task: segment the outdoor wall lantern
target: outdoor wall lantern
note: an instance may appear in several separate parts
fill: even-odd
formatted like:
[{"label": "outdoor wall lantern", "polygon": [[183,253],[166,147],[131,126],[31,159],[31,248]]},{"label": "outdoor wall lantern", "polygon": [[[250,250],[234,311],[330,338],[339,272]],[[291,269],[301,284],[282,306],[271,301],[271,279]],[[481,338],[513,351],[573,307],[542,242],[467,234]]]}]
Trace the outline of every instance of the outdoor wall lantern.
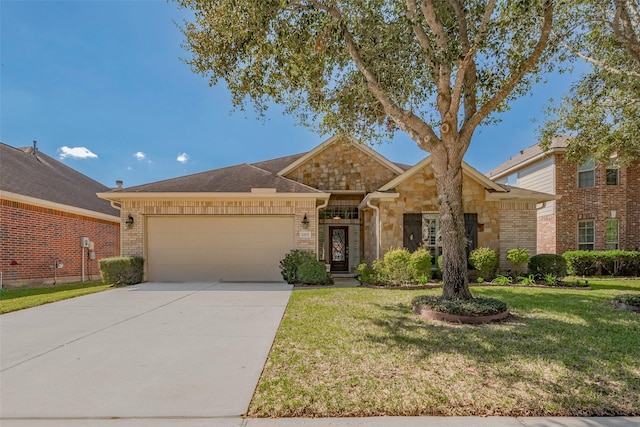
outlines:
[{"label": "outdoor wall lantern", "polygon": [[309,225],[309,220],[306,213],[305,213],[302,221],[302,225],[304,229],[307,229]]},{"label": "outdoor wall lantern", "polygon": [[133,227],[134,223],[134,219],[131,214],[129,214],[127,219],[125,223],[127,228],[130,229]]}]

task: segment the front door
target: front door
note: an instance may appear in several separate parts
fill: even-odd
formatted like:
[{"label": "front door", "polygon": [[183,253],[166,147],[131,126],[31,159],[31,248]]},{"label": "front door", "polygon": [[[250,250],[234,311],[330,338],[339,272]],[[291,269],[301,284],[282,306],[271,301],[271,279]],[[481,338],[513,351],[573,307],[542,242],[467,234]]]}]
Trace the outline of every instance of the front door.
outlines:
[{"label": "front door", "polygon": [[349,272],[349,262],[348,257],[349,253],[348,242],[348,226],[341,226],[339,227],[329,227],[331,241],[331,267],[330,265],[331,272]]}]

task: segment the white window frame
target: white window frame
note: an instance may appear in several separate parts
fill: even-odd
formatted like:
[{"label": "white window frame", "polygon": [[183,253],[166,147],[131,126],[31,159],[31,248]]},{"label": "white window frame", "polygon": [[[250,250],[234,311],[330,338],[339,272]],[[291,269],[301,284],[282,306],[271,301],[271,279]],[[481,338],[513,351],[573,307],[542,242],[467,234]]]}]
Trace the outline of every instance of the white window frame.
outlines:
[{"label": "white window frame", "polygon": [[[590,188],[595,186],[595,162],[590,158],[585,161],[585,162],[578,166],[578,188]],[[583,185],[580,177],[588,175],[586,174],[591,174],[591,185]]]},{"label": "white window frame", "polygon": [[[578,250],[595,250],[595,219],[586,219],[584,220],[578,220]],[[592,238],[592,241],[586,240],[582,240],[583,236],[581,232],[584,228],[585,231],[589,228],[593,229],[591,234]],[[591,227],[587,227],[590,223]],[[584,237],[589,237],[585,235]],[[589,246],[591,247],[584,247]]]}]

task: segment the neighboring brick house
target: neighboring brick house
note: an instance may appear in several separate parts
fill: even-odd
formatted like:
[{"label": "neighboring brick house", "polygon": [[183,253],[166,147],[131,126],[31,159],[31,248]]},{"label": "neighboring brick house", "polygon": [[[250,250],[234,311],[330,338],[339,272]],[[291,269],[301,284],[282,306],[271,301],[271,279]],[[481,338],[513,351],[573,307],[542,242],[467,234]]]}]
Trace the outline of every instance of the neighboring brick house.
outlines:
[{"label": "neighboring brick house", "polygon": [[[85,279],[99,277],[98,260],[105,257],[118,256],[120,251],[119,240],[120,221],[119,212],[106,201],[98,198],[95,193],[107,191],[107,187],[72,169],[58,161],[38,151],[36,147],[15,148],[0,142],[0,233],[2,285],[6,287],[58,283],[81,280],[83,276],[83,265]],[[81,240],[84,236],[92,242],[95,259],[89,259],[89,247],[81,248]]]},{"label": "neighboring brick house", "polygon": [[[123,255],[140,255],[146,259],[146,279],[156,281],[212,281],[281,280],[277,262],[291,249],[313,250],[320,260],[327,264],[333,274],[353,274],[359,262],[375,260],[391,248],[404,247],[414,250],[419,246],[426,246],[435,256],[441,252],[439,219],[435,183],[428,158],[411,167],[391,162],[367,146],[346,138],[332,137],[309,152],[251,164],[244,164],[99,194],[99,196],[120,205],[122,221],[131,218],[132,227],[123,229],[121,241]],[[492,247],[501,253],[504,267],[504,251],[516,247],[525,247],[535,252],[536,220],[536,204],[553,199],[551,195],[496,184],[464,163],[463,195],[467,233],[472,248],[479,245]]]},{"label": "neighboring brick house", "polygon": [[640,246],[640,163],[636,162],[626,167],[619,167],[613,158],[610,164],[596,164],[589,160],[581,164],[569,162],[565,158],[568,137],[555,137],[548,152],[543,152],[538,145],[531,146],[487,174],[489,178],[500,183],[558,195],[561,199],[547,203],[538,212],[537,253],[561,253],[571,250],[602,250],[611,249],[638,250]]}]

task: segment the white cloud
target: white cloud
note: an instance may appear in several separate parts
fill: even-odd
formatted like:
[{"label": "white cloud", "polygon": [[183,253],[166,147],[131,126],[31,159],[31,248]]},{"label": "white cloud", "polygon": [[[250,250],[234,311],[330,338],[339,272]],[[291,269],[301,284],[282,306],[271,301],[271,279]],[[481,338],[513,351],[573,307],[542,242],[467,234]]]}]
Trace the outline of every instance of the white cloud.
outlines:
[{"label": "white cloud", "polygon": [[136,152],[134,155],[135,158],[140,161],[144,160],[146,158],[146,154],[144,152],[138,151],[140,152]]},{"label": "white cloud", "polygon": [[98,156],[85,147],[70,147],[64,146],[59,148],[59,155],[60,159],[64,159],[68,157],[79,159],[93,158],[97,158]]},{"label": "white cloud", "polygon": [[180,153],[176,159],[178,162],[183,163],[183,164],[188,162],[189,158],[188,154],[186,153]]}]

